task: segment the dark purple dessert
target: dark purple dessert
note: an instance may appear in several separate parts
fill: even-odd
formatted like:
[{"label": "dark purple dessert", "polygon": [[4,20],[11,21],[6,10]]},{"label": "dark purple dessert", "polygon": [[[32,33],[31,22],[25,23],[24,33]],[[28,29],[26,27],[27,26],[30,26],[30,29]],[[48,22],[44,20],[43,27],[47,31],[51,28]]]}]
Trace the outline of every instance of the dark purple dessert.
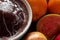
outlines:
[{"label": "dark purple dessert", "polygon": [[26,25],[28,20],[28,13],[26,8],[24,4],[19,0],[0,0],[0,38],[5,37],[9,37],[15,35],[18,31],[21,32],[22,32]]}]

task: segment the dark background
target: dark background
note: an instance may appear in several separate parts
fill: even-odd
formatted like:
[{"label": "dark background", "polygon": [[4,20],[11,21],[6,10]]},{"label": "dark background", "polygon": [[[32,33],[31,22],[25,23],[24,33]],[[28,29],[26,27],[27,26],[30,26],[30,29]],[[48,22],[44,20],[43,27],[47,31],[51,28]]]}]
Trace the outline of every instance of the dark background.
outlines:
[{"label": "dark background", "polygon": [[23,40],[26,36],[26,35],[31,32],[36,31],[36,26],[37,22],[32,22],[29,29],[26,33],[25,35],[24,33],[24,36],[19,40]]}]

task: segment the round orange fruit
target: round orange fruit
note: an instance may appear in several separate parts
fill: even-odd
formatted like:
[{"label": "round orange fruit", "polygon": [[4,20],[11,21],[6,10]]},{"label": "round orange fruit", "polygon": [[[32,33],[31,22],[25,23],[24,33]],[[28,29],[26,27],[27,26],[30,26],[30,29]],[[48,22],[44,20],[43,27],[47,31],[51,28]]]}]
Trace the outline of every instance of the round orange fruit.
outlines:
[{"label": "round orange fruit", "polygon": [[59,14],[60,14],[60,0],[49,0],[48,5],[48,9],[50,13]]},{"label": "round orange fruit", "polygon": [[47,1],[45,0],[27,0],[30,5],[32,9],[33,17],[33,21],[35,22],[36,21],[42,16],[46,13],[47,7]]}]

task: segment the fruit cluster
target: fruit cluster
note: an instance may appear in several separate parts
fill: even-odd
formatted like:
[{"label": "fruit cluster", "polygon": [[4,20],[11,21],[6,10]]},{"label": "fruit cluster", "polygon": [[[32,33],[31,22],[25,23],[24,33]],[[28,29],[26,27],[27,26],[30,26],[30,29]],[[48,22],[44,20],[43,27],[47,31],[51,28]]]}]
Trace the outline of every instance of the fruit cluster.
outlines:
[{"label": "fruit cluster", "polygon": [[[36,23],[36,25],[34,24],[35,26],[34,27],[31,25],[31,28],[32,28],[31,30],[35,30],[31,32],[31,31],[27,33],[28,35],[24,37],[24,39],[23,40],[60,40],[60,0],[27,0],[29,3],[32,9],[33,18],[32,18],[32,24],[33,22]],[[35,28],[35,29],[34,28]]]}]

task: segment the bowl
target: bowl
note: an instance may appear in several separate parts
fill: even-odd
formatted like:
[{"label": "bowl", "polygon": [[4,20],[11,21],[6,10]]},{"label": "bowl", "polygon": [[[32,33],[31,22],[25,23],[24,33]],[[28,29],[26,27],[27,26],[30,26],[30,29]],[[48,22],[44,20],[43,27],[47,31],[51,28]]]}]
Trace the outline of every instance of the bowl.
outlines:
[{"label": "bowl", "polygon": [[32,11],[30,6],[28,2],[26,1],[28,0],[20,0],[23,2],[27,9],[28,13],[29,16],[27,25],[26,26],[23,31],[14,37],[9,38],[9,40],[18,40],[22,38],[23,35],[24,37],[24,35],[28,30],[32,21]]}]

